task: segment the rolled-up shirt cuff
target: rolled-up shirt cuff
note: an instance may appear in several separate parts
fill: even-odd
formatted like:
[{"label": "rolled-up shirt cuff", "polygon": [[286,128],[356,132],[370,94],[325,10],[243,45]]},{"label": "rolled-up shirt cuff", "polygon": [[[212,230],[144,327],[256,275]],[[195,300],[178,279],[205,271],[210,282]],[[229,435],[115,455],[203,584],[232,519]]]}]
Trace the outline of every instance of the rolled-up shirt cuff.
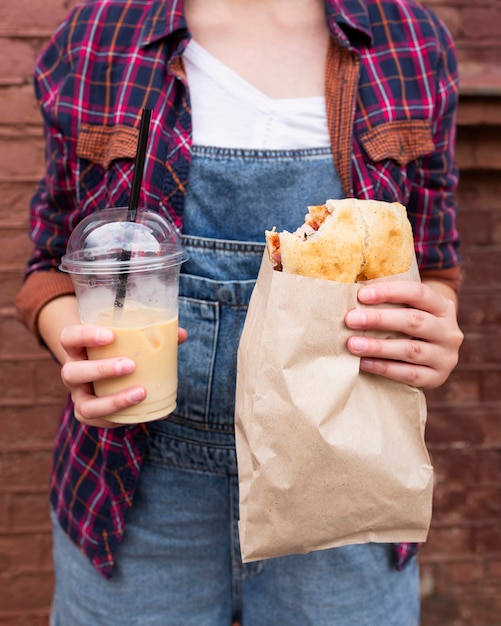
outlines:
[{"label": "rolled-up shirt cuff", "polygon": [[69,275],[56,270],[46,271],[34,272],[27,277],[16,297],[16,304],[18,317],[26,327],[32,331],[38,339],[41,345],[45,345],[38,331],[38,316],[42,308],[50,301],[61,296],[70,295],[75,293],[72,281]]},{"label": "rolled-up shirt cuff", "polygon": [[464,275],[461,266],[458,265],[451,268],[431,270],[420,270],[421,280],[434,280],[442,282],[448,285],[457,293],[460,289],[464,279]]}]

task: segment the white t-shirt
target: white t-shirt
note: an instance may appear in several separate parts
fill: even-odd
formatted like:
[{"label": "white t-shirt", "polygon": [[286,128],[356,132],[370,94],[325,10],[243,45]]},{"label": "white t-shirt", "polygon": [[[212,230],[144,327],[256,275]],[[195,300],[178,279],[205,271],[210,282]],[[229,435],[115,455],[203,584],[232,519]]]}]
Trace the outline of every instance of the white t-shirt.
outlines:
[{"label": "white t-shirt", "polygon": [[325,107],[325,98],[320,96],[290,99],[273,99],[267,96],[209,53],[192,39],[183,56],[190,92],[192,112],[194,145],[259,150],[289,150],[330,147]]}]

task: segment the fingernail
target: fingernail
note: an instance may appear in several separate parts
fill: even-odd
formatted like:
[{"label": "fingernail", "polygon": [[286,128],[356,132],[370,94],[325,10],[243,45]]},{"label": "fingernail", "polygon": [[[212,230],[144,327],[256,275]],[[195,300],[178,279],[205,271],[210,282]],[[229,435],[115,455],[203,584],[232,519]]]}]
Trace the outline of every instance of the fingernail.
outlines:
[{"label": "fingernail", "polygon": [[365,351],[366,350],[368,346],[368,342],[365,338],[361,337],[353,337],[351,338],[350,339],[350,348],[352,351],[361,353]]},{"label": "fingernail", "polygon": [[360,362],[361,369],[365,371],[373,371],[375,368],[375,362],[373,359],[363,358]]},{"label": "fingernail", "polygon": [[135,404],[142,401],[145,397],[145,393],[144,389],[140,388],[136,388],[129,390],[127,393],[127,397],[128,401],[134,404]]},{"label": "fingernail", "polygon": [[125,375],[132,373],[135,369],[135,362],[127,358],[120,358],[115,365],[115,371],[118,376]]},{"label": "fingernail", "polygon": [[366,314],[360,310],[354,309],[348,313],[347,321],[351,327],[363,327],[366,322]]},{"label": "fingernail", "polygon": [[370,287],[364,287],[358,292],[358,296],[359,300],[365,302],[363,303],[368,303],[374,301],[376,296],[376,292],[374,288]]},{"label": "fingernail", "polygon": [[110,329],[106,328],[99,328],[96,332],[96,338],[99,343],[106,344],[113,340],[114,335],[113,334],[113,333]]}]

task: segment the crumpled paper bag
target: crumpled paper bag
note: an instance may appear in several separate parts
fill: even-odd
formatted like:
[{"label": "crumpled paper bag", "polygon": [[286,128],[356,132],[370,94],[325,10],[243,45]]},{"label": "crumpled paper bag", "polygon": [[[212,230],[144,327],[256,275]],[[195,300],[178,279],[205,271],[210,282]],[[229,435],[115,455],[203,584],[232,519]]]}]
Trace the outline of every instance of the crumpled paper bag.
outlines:
[{"label": "crumpled paper bag", "polygon": [[[347,351],[346,340],[352,332],[344,326],[344,315],[349,309],[361,306],[357,300],[358,285],[344,284],[274,271],[265,251],[239,345],[236,396],[236,439],[240,496],[239,530],[243,562],[346,545],[370,542],[420,542],[425,541],[431,520],[433,472],[424,440],[426,406],[423,392],[419,389],[359,370],[359,358]],[[419,280],[415,258],[411,271],[384,280],[406,279]]]}]

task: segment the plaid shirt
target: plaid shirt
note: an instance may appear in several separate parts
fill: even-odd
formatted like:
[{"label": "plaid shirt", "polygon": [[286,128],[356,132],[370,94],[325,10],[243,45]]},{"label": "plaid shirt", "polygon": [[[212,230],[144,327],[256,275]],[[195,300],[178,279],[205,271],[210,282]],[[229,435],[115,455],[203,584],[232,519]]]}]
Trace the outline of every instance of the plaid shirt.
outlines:
[{"label": "plaid shirt", "polygon": [[[31,232],[35,248],[28,265],[26,282],[18,298],[21,317],[32,326],[37,310],[46,300],[73,290],[67,276],[56,271],[72,228],[87,214],[107,206],[122,206],[128,203],[141,109],[147,107],[153,110],[144,180],[143,204],[162,213],[181,227],[191,154],[191,112],[181,55],[189,40],[182,0],[96,0],[77,6],[54,35],[37,62],[35,84],[44,119],[46,138],[46,171],[31,204]],[[332,37],[327,61],[326,84],[327,113],[334,162],[347,196],[402,202],[406,206],[414,229],[417,258],[423,276],[454,274],[458,265],[455,193],[457,174],[453,159],[457,97],[456,55],[449,34],[432,13],[411,0],[326,0],[326,14]],[[104,576],[111,577],[116,551],[124,533],[126,514],[132,503],[147,437],[146,425],[130,426],[109,430],[85,427],[73,418],[71,401],[64,412],[56,440],[51,485],[51,501],[61,525]],[[417,548],[413,544],[396,545],[398,568]]]}]

